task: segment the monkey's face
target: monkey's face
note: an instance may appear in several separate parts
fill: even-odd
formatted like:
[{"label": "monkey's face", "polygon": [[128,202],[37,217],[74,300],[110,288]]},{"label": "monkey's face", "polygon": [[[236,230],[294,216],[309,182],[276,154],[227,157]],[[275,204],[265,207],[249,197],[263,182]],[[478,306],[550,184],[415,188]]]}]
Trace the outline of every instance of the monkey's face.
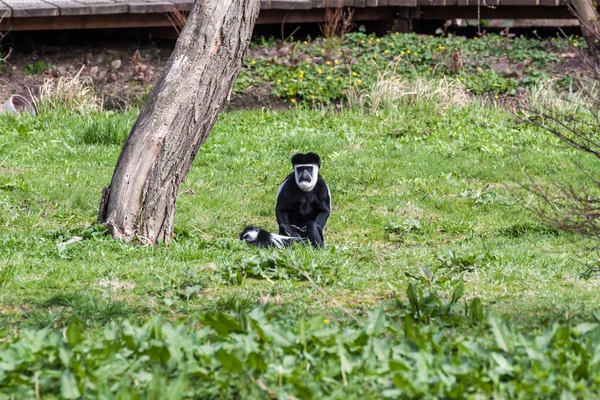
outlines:
[{"label": "monkey's face", "polygon": [[250,243],[256,241],[258,237],[259,231],[259,229],[254,227],[246,227],[242,233],[240,235],[240,240],[242,240]]},{"label": "monkey's face", "polygon": [[295,179],[297,186],[303,191],[307,192],[313,190],[317,182],[319,168],[317,164],[301,164],[297,165],[294,165]]}]

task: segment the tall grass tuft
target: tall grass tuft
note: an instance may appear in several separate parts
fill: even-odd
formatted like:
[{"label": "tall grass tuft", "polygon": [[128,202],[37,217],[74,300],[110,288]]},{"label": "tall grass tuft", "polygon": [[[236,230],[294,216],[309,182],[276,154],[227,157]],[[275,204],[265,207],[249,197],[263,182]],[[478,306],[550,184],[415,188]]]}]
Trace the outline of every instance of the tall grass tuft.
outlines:
[{"label": "tall grass tuft", "polygon": [[117,145],[122,145],[126,139],[132,127],[135,120],[132,114],[128,113],[115,113],[113,112],[105,113],[94,112],[89,114],[89,118],[77,135],[77,141],[84,144]]},{"label": "tall grass tuft", "polygon": [[445,77],[435,80],[417,77],[411,80],[397,75],[392,71],[379,71],[377,80],[372,86],[365,89],[358,87],[354,87],[347,92],[347,100],[350,107],[367,108],[372,114],[384,108],[415,104],[434,103],[438,108],[445,109],[453,107],[462,107],[470,103],[472,98],[467,88],[457,79]]},{"label": "tall grass tuft", "polygon": [[46,79],[43,85],[39,89],[39,95],[34,101],[38,113],[42,114],[46,113],[63,112],[84,114],[90,112],[98,111],[102,109],[102,100],[95,93],[93,89],[91,78],[82,76],[83,67],[76,75],[67,75],[58,79]]}]

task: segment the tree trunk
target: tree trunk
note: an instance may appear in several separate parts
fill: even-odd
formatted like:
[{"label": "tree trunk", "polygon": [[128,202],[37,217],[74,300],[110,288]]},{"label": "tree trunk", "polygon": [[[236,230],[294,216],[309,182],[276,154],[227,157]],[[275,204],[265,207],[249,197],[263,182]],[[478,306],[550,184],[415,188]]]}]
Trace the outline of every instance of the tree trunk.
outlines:
[{"label": "tree trunk", "polygon": [[207,138],[226,102],[240,71],[243,57],[249,43],[260,5],[260,0],[197,0],[176,44],[174,51],[157,81],[150,98],[142,110],[123,147],[109,187],[103,190],[98,219],[103,222],[113,236],[129,241],[137,237],[144,243],[168,242],[173,234],[176,199],[180,185],[187,174],[200,146]]},{"label": "tree trunk", "polygon": [[599,39],[600,41],[600,22],[598,18],[597,6],[595,0],[572,0],[572,10],[577,18],[579,19],[582,32],[582,34],[590,50],[597,54],[600,46]]}]

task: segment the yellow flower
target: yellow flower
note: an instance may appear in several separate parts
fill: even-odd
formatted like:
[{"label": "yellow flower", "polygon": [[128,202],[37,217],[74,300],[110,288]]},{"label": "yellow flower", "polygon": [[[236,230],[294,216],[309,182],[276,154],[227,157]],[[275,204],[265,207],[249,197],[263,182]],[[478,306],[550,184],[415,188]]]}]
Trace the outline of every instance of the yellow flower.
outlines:
[{"label": "yellow flower", "polygon": [[475,36],[473,39],[474,40],[478,40],[478,37]]},{"label": "yellow flower", "polygon": [[332,62],[328,61],[327,60],[326,65],[330,66],[328,65],[331,65],[331,63]]},{"label": "yellow flower", "polygon": [[411,50],[407,50],[406,52],[407,54],[411,54]]},{"label": "yellow flower", "polygon": [[466,79],[463,77],[461,77],[460,80],[463,81]]},{"label": "yellow flower", "polygon": [[369,40],[372,41],[375,39],[372,37],[370,37]]},{"label": "yellow flower", "polygon": [[331,66],[330,71],[334,71],[334,67],[332,67]]},{"label": "yellow flower", "polygon": [[359,78],[356,82],[358,82],[356,83],[360,85],[362,82],[361,78],[360,80]]},{"label": "yellow flower", "polygon": [[375,54],[374,53],[373,58],[377,58],[377,54]]},{"label": "yellow flower", "polygon": [[329,80],[333,78],[331,76],[326,76],[328,77],[325,79]]},{"label": "yellow flower", "polygon": [[483,70],[479,67],[477,67],[477,71],[479,72]]},{"label": "yellow flower", "polygon": [[312,59],[308,57],[304,59],[306,60],[304,61],[310,62],[311,60]]},{"label": "yellow flower", "polygon": [[322,51],[321,49],[321,53],[324,54],[325,52],[324,48]]},{"label": "yellow flower", "polygon": [[334,62],[336,65],[340,63],[339,62],[336,58],[334,61]]},{"label": "yellow flower", "polygon": [[254,60],[252,60],[251,64],[254,65],[256,64],[256,61]]},{"label": "yellow flower", "polygon": [[278,78],[277,83],[280,84],[281,82],[280,78],[279,80]]},{"label": "yellow flower", "polygon": [[578,38],[580,36],[576,35],[575,34],[575,38]]},{"label": "yellow flower", "polygon": [[431,70],[429,69],[426,71],[429,73],[431,73]]},{"label": "yellow flower", "polygon": [[322,74],[322,72],[323,72],[321,68],[320,68],[317,70],[318,74]]},{"label": "yellow flower", "polygon": [[313,95],[309,96],[312,98],[310,99],[315,99],[315,96]]},{"label": "yellow flower", "polygon": [[355,72],[353,72],[352,75],[356,77],[358,74]]},{"label": "yellow flower", "polygon": [[395,32],[396,37],[399,33],[397,32]]},{"label": "yellow flower", "polygon": [[381,41],[379,38],[375,41],[378,43],[382,42]]},{"label": "yellow flower", "polygon": [[439,49],[440,51],[444,51],[446,49],[445,46],[441,46],[440,44]]},{"label": "yellow flower", "polygon": [[400,54],[403,55],[406,53],[403,51],[402,50]]},{"label": "yellow flower", "polygon": [[577,47],[579,45],[577,43],[573,43],[573,46]]},{"label": "yellow flower", "polygon": [[363,44],[366,42],[363,40],[361,40],[360,43]]},{"label": "yellow flower", "polygon": [[322,87],[319,87],[318,90],[321,91],[323,90]]},{"label": "yellow flower", "polygon": [[307,45],[308,43],[308,41],[304,41],[303,44]]},{"label": "yellow flower", "polygon": [[418,52],[416,51],[415,50],[414,55],[418,55]]},{"label": "yellow flower", "polygon": [[290,101],[293,103],[296,103],[296,99],[292,98]]},{"label": "yellow flower", "polygon": [[390,52],[387,50],[385,50],[384,53],[387,54]]},{"label": "yellow flower", "polygon": [[294,95],[294,91],[292,90],[289,91],[290,95]]},{"label": "yellow flower", "polygon": [[494,96],[496,100],[497,99],[500,97],[497,95]]},{"label": "yellow flower", "polygon": [[329,323],[329,320],[328,319],[324,319],[323,321],[325,324]]}]

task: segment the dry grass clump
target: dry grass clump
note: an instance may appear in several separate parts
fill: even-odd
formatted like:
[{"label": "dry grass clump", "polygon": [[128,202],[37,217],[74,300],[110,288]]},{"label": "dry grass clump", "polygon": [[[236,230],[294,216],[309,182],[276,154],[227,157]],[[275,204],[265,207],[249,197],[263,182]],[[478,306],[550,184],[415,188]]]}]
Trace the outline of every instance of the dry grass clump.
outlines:
[{"label": "dry grass clump", "polygon": [[387,107],[396,107],[403,105],[429,103],[435,103],[438,108],[445,109],[453,107],[462,107],[470,103],[472,98],[467,88],[457,79],[445,77],[440,79],[427,79],[419,77],[411,80],[386,71],[378,73],[378,78],[375,84],[368,89],[361,89],[355,87],[348,91],[347,96],[348,103],[352,107],[358,106],[369,109],[371,113]]},{"label": "dry grass clump", "polygon": [[569,90],[559,89],[556,87],[557,79],[551,79],[549,80],[540,80],[530,91],[528,98],[529,103],[527,108],[542,112],[551,112],[568,113],[570,115],[589,111],[588,106],[593,103],[594,99],[599,97],[598,84],[590,81],[583,91],[581,88],[572,88]]},{"label": "dry grass clump", "polygon": [[83,67],[75,76],[68,74],[57,79],[46,79],[44,83],[39,89],[39,95],[34,100],[35,106],[39,114],[65,111],[83,114],[89,112],[98,111],[102,109],[102,99],[95,94],[91,78],[82,76]]}]

